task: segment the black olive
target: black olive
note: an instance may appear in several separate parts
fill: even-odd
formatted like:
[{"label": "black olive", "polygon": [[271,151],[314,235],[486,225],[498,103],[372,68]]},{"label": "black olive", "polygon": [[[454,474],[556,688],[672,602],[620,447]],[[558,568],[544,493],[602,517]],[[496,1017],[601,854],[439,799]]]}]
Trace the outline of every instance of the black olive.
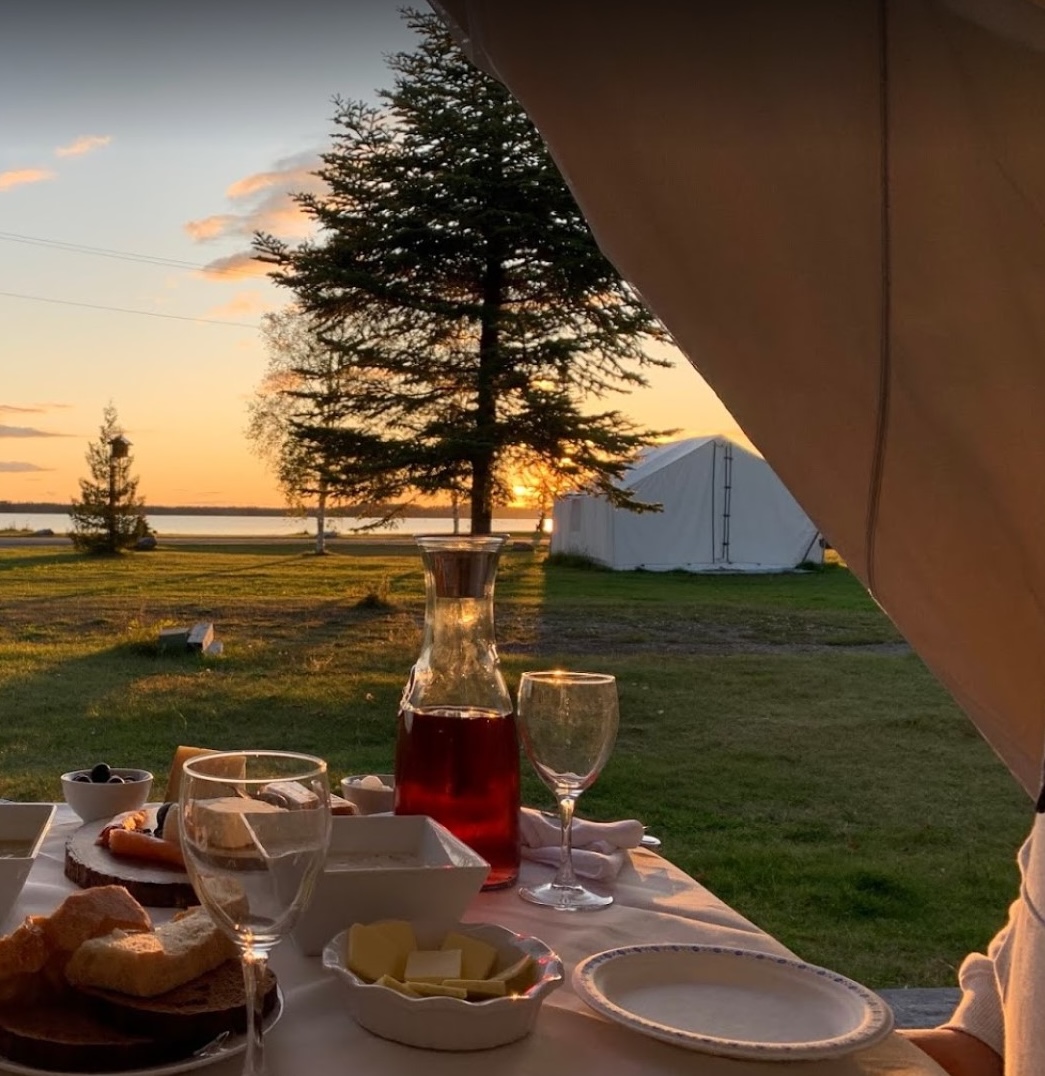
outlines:
[{"label": "black olive", "polygon": [[105,783],[109,781],[112,775],[111,769],[109,765],[105,763],[98,763],[90,770],[90,780],[96,783]]},{"label": "black olive", "polygon": [[120,784],[125,783],[124,778],[116,774],[112,774],[108,779],[107,783]]},{"label": "black olive", "polygon": [[155,829],[156,836],[162,836],[165,820],[169,811],[174,804],[170,802],[164,802],[157,810],[156,814]]},{"label": "black olive", "polygon": [[84,771],[79,771],[72,776],[72,781],[77,782],[83,782],[90,783],[91,779],[90,775]]}]

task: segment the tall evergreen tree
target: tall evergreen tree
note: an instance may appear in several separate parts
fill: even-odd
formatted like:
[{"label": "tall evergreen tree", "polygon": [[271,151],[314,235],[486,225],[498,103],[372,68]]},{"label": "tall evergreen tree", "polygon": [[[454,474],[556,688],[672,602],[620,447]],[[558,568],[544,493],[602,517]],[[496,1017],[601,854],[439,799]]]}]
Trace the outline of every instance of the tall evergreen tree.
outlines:
[{"label": "tall evergreen tree", "polygon": [[138,478],[130,476],[134,458],[128,453],[130,442],[126,439],[115,406],[110,402],[104,409],[98,440],[90,443],[85,457],[91,477],[79,479],[80,498],[72,503],[70,513],[73,522],[72,541],[77,550],[92,553],[116,553],[133,545],[149,532],[143,500],[138,496]]},{"label": "tall evergreen tree", "polygon": [[255,237],[256,256],[275,267],[273,277],[319,325],[331,330],[348,319],[374,326],[373,346],[348,354],[348,363],[368,375],[367,391],[352,395],[343,425],[321,435],[348,475],[383,473],[391,485],[427,494],[466,488],[473,533],[489,533],[494,504],[507,496],[503,464],[509,451],[522,452],[621,504],[636,506],[631,494],[615,485],[636,451],[656,437],[615,410],[589,413],[591,399],[645,385],[642,367],[667,364],[644,351],[650,341],[665,338],[664,330],[604,257],[534,127],[508,93],[464,58],[437,17],[410,11],[404,17],[420,38],[416,51],[393,55],[394,88],[380,93],[385,108],[337,99],[333,143],[320,170],[329,192],[296,199],[320,227],[319,240],[292,247],[267,234]]}]

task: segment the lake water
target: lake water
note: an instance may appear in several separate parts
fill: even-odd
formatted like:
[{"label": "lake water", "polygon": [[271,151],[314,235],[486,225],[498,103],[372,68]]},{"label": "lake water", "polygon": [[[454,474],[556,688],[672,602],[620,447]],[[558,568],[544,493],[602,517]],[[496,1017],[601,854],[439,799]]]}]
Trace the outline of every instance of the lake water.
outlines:
[{"label": "lake water", "polygon": [[[315,534],[316,526],[314,519],[273,515],[164,515],[147,516],[150,526],[161,536],[236,537],[289,537]],[[0,530],[10,528],[33,531],[50,529],[58,535],[72,530],[71,518],[65,514],[14,514],[0,514]],[[453,532],[453,520],[448,518],[405,517],[394,529],[373,532],[374,536],[393,534],[449,534]],[[491,522],[493,532],[519,532],[534,531],[537,519],[518,518],[495,519]],[[349,529],[367,521],[346,517],[327,520],[327,531],[336,531],[347,536],[353,532]],[[461,532],[468,532],[468,523],[465,517],[461,522]]]}]

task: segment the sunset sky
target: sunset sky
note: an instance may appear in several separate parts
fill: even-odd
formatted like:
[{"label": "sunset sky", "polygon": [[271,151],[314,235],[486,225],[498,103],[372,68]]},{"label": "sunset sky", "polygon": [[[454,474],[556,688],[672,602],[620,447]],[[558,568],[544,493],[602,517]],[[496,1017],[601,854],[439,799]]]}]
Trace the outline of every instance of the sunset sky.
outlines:
[{"label": "sunset sky", "polygon": [[[308,234],[288,195],[316,185],[312,172],[329,138],[333,96],[372,99],[375,88],[392,84],[383,57],[413,44],[395,0],[305,0],[281,4],[227,0],[159,4],[153,0],[39,0],[5,8],[0,39],[0,500],[68,502],[76,493],[88,442],[97,438],[104,407],[111,399],[133,445],[134,469],[147,505],[281,505],[275,482],[244,435],[247,401],[263,374],[267,358],[257,330],[261,313],[286,305],[288,294],[270,285],[249,258],[250,236],[259,228],[293,240]],[[608,403],[649,426],[682,428],[687,435],[736,431],[736,425],[681,355],[674,370],[654,373],[651,388]]]}]

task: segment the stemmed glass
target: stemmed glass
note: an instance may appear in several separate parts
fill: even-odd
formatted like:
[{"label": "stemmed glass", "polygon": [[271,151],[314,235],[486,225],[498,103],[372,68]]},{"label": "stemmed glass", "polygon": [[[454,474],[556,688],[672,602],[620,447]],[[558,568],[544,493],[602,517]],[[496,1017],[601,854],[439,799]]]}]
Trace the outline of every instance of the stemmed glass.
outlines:
[{"label": "stemmed glass", "polygon": [[308,899],[325,859],[331,828],[327,769],[325,761],[308,755],[271,751],[237,751],[200,756],[185,762],[180,797],[182,842],[187,869],[197,897],[219,927],[236,943],[243,965],[247,1015],[247,1029],[244,1076],[260,1076],[265,1070],[262,1031],[263,986],[269,953],[293,925]]},{"label": "stemmed glass", "polygon": [[526,753],[541,778],[555,794],[558,802],[561,826],[560,864],[553,881],[519,889],[520,896],[529,901],[561,910],[593,910],[612,904],[613,897],[590,891],[577,880],[572,861],[572,824],[577,797],[594,783],[612,751],[618,727],[618,699],[616,682],[613,675],[562,671],[523,672],[518,692],[518,714],[520,734]]}]

